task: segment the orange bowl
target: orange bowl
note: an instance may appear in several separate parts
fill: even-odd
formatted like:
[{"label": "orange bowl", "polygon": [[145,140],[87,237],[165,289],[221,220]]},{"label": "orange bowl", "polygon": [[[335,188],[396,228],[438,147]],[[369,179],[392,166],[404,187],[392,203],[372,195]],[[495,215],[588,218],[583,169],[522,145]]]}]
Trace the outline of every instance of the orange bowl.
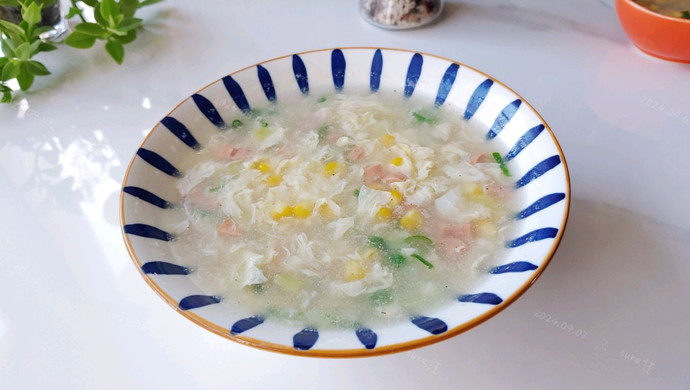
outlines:
[{"label": "orange bowl", "polygon": [[679,62],[690,63],[690,19],[665,16],[648,9],[631,0],[616,0],[616,7],[619,19],[625,32],[636,46],[644,52],[650,55],[667,60]]}]

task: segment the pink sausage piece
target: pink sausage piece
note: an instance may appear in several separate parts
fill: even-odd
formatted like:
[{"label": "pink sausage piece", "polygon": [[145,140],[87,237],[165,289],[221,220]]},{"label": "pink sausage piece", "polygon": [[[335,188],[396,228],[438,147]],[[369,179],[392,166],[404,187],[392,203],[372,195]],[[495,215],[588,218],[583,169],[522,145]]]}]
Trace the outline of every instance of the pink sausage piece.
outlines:
[{"label": "pink sausage piece", "polygon": [[348,154],[347,158],[351,161],[358,161],[363,157],[365,152],[364,148],[360,147],[355,147],[355,148],[351,150]]},{"label": "pink sausage piece", "polygon": [[445,237],[441,239],[440,244],[441,247],[447,255],[452,256],[461,254],[466,248],[466,242],[458,238],[452,237]]},{"label": "pink sausage piece", "polygon": [[236,148],[231,145],[225,145],[220,148],[217,154],[217,158],[221,160],[243,160],[251,157],[254,153],[251,149],[243,148]]},{"label": "pink sausage piece", "polygon": [[393,173],[389,174],[381,180],[384,184],[390,184],[396,182],[401,182],[407,180],[408,178],[405,174],[398,172]]},{"label": "pink sausage piece", "polygon": [[473,164],[488,162],[489,160],[488,155],[485,153],[474,153],[470,155],[469,160],[470,164],[475,165]]},{"label": "pink sausage piece", "polygon": [[466,224],[454,225],[446,225],[442,227],[441,233],[442,237],[447,238],[456,238],[465,241],[469,241],[472,237],[472,233],[471,224],[465,223]]},{"label": "pink sausage piece", "polygon": [[214,210],[219,209],[221,205],[218,199],[214,196],[210,194],[206,191],[206,184],[202,183],[193,188],[188,194],[186,198],[194,205],[202,208],[208,210]]},{"label": "pink sausage piece", "polygon": [[370,165],[364,168],[363,179],[365,183],[371,183],[380,181],[382,179],[384,172],[383,166],[380,164],[373,164],[375,165]]},{"label": "pink sausage piece", "polygon": [[237,224],[232,218],[226,218],[221,224],[218,228],[218,234],[223,236],[234,237],[238,237],[242,235],[242,231]]}]

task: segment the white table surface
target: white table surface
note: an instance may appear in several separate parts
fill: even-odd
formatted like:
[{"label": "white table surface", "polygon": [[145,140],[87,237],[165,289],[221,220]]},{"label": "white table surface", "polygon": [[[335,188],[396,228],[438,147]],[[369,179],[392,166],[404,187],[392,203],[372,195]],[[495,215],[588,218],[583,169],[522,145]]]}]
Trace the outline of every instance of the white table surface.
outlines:
[{"label": "white table surface", "polygon": [[[33,90],[0,109],[0,387],[7,389],[353,388],[592,389],[690,389],[690,153],[690,66],[661,61],[644,55],[629,43],[618,22],[610,0],[450,0],[439,23],[413,31],[384,31],[367,24],[358,16],[357,1],[207,0],[200,2],[170,0],[144,11],[148,21],[138,40],[128,46],[124,65],[116,66],[102,50],[79,51],[67,47],[40,57],[54,74],[37,80]],[[569,164],[573,188],[570,218],[562,244],[545,273],[518,301],[484,324],[447,341],[410,352],[366,359],[332,360],[286,356],[241,346],[204,330],[173,311],[144,283],[125,250],[118,221],[118,197],[125,168],[148,130],[176,104],[202,86],[246,65],[298,51],[339,46],[397,47],[442,55],[475,67],[510,85],[542,114],[559,139]],[[582,331],[580,337],[559,328],[564,323]],[[558,326],[543,319],[557,318]]]}]

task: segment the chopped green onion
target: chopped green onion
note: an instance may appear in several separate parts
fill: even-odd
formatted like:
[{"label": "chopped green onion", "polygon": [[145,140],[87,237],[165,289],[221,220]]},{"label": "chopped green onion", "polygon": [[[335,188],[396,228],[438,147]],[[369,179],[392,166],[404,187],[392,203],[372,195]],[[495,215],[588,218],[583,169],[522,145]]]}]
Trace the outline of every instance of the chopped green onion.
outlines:
[{"label": "chopped green onion", "polygon": [[318,142],[321,143],[324,141],[326,136],[330,129],[330,126],[328,125],[322,125],[318,130]]},{"label": "chopped green onion", "polygon": [[425,253],[429,251],[434,245],[433,241],[429,238],[425,236],[419,235],[416,235],[405,238],[404,242],[408,245],[421,252]]},{"label": "chopped green onion", "polygon": [[369,298],[376,303],[380,305],[384,305],[389,303],[391,302],[393,297],[392,296],[391,291],[388,289],[383,289],[385,290],[380,290],[373,293],[369,295]]},{"label": "chopped green onion", "polygon": [[511,176],[510,172],[507,167],[505,162],[501,156],[499,152],[493,152],[492,155],[495,161],[499,164],[500,168],[505,176]]},{"label": "chopped green onion", "polygon": [[255,294],[263,294],[266,290],[266,286],[263,284],[254,284],[253,286],[252,284],[252,289]]},{"label": "chopped green onion", "polygon": [[218,185],[220,186],[217,186],[209,188],[209,192],[214,193],[212,192],[216,192],[223,188],[223,185]]},{"label": "chopped green onion", "polygon": [[354,192],[353,191],[355,197],[359,197],[360,193],[360,189],[355,189]]},{"label": "chopped green onion", "polygon": [[401,266],[406,263],[406,259],[404,255],[400,253],[390,253],[388,257],[388,261],[392,264],[396,266]]},{"label": "chopped green onion", "polygon": [[328,99],[324,96],[321,96],[323,97],[319,97],[317,100],[317,103],[322,103],[326,101]]},{"label": "chopped green onion", "polygon": [[232,121],[231,127],[234,129],[236,129],[242,126],[243,124],[242,120],[236,119]]},{"label": "chopped green onion", "polygon": [[412,112],[413,115],[417,121],[423,123],[434,124],[438,122],[438,118],[435,117],[428,113],[423,114],[419,112]]},{"label": "chopped green onion", "polygon": [[412,257],[416,258],[418,260],[428,267],[430,269],[432,269],[434,266],[420,255],[415,253],[416,254],[412,254]]},{"label": "chopped green onion", "polygon": [[389,248],[385,240],[382,238],[378,236],[369,236],[368,240],[371,246],[384,252],[388,252]]},{"label": "chopped green onion", "polygon": [[261,127],[265,128],[268,127],[269,123],[264,120],[262,120],[264,119],[260,120]]}]

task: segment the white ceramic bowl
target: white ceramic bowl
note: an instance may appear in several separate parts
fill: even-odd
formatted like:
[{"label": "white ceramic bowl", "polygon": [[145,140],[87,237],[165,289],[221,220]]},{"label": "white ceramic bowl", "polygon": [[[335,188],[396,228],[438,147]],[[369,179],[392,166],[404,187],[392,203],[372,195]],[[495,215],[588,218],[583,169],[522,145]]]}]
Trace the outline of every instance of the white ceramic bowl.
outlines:
[{"label": "white ceramic bowl", "polygon": [[[431,55],[402,50],[369,48],[342,48],[320,50],[284,56],[242,69],[208,85],[182,102],[154,127],[133,158],[125,175],[120,205],[124,241],[135,264],[151,287],[181,314],[201,326],[228,339],[263,349],[298,355],[328,357],[356,357],[396,352],[431,344],[458,334],[483,322],[517,299],[535,280],[550,261],[561,239],[567,219],[570,200],[569,176],[564,157],[555,137],[540,115],[515,92],[486,74],[457,62]],[[496,150],[509,150],[504,158],[515,179],[520,204],[509,229],[511,236],[499,266],[490,270],[490,275],[470,294],[458,294],[457,300],[434,311],[421,313],[397,324],[353,330],[313,329],[306,325],[294,327],[232,305],[227,297],[204,294],[187,275],[194,270],[176,262],[170,249],[175,242],[173,213],[181,200],[175,184],[182,173],[182,159],[200,149],[233,118],[251,109],[309,94],[321,95],[335,92],[353,94],[387,93],[401,99],[410,98],[437,105],[451,105],[464,113],[464,118],[486,130],[487,142],[503,144]]]}]

